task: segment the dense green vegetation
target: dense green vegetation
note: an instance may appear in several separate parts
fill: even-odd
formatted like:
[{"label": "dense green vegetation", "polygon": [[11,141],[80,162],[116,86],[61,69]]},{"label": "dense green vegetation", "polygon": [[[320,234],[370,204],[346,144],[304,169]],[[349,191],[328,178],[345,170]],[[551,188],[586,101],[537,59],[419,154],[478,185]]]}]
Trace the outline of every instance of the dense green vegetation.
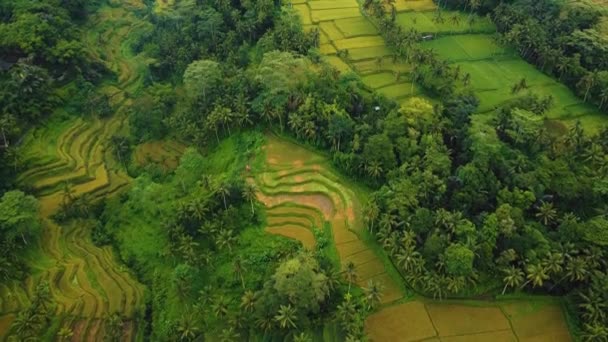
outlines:
[{"label": "dense green vegetation", "polygon": [[[592,135],[578,123],[553,130],[546,115],[554,104],[552,97],[519,91],[529,88],[525,76],[508,96],[478,119],[480,101],[471,76],[445,58],[428,47],[441,47],[440,40],[428,41],[416,22],[435,20],[438,34],[462,32],[457,21],[470,20],[469,30],[492,32],[491,19],[500,33],[499,44],[508,44],[542,71],[572,88],[584,100],[606,110],[608,81],[604,9],[583,2],[533,1],[439,1],[434,20],[393,1],[368,0],[356,3],[317,1],[318,11],[303,20],[294,6],[272,1],[97,1],[0,1],[0,247],[1,338],[30,339],[197,341],[202,340],[366,340],[365,317],[392,302],[420,296],[437,299],[500,297],[508,293],[562,297],[574,336],[598,342],[608,339],[608,208],[608,129],[598,127]],[[332,53],[341,58],[360,53],[358,43],[390,52],[399,88],[409,90],[408,97],[373,91],[370,83],[387,81],[339,71],[322,55],[328,52],[325,18],[356,18],[342,26],[361,33]],[[308,146],[331,161],[292,149],[293,158],[278,158],[269,152],[268,130]],[[363,263],[345,252],[345,242],[367,253],[379,273],[364,275]],[[286,226],[296,229],[290,240],[263,230]],[[444,7],[455,9],[452,26],[439,22]],[[307,229],[313,242],[305,246],[297,241],[297,229]],[[499,48],[486,37],[469,42],[473,54],[477,43]],[[308,207],[294,199],[303,195],[318,195]],[[491,16],[480,23],[473,22],[474,12]],[[365,63],[388,57],[384,55],[357,60]],[[393,292],[390,301],[383,302],[384,290]],[[304,30],[312,21],[320,26]]]}]

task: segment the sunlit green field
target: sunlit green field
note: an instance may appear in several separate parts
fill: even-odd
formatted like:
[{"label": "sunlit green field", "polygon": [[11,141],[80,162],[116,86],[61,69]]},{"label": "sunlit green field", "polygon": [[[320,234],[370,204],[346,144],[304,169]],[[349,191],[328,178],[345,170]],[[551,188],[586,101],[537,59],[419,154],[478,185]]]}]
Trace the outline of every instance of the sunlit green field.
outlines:
[{"label": "sunlit green field", "polygon": [[[435,34],[434,38],[423,43],[423,45],[435,52],[439,57],[449,62],[455,67],[460,68],[461,75],[469,74],[471,85],[476,92],[480,101],[479,111],[483,113],[492,111],[498,106],[508,100],[527,94],[534,94],[540,96],[553,96],[553,105],[546,114],[547,118],[556,121],[552,125],[556,123],[567,126],[573,125],[577,120],[581,121],[586,131],[591,133],[596,132],[604,121],[600,112],[595,106],[585,103],[563,84],[542,72],[519,57],[517,52],[498,43],[495,28],[488,18],[451,11],[427,9],[421,10],[411,10],[397,14],[397,21],[405,28],[415,28],[421,32]],[[512,86],[524,78],[529,87],[516,93],[512,92]]]}]

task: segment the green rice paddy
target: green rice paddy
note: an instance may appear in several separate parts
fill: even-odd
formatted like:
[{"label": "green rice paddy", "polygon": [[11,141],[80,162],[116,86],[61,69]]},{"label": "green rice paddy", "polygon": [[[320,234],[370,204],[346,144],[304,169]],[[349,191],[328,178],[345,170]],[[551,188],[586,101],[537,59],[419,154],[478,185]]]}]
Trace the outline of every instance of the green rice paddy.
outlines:
[{"label": "green rice paddy", "polygon": [[[570,126],[580,119],[586,131],[593,133],[601,128],[602,116],[598,109],[592,105],[586,104],[564,85],[539,70],[519,57],[516,51],[499,44],[496,39],[496,29],[488,18],[450,11],[442,10],[439,21],[437,9],[416,9],[398,14],[397,21],[405,28],[416,28],[418,31],[435,34],[435,38],[422,44],[433,51],[441,58],[460,68],[462,74],[468,73],[471,77],[471,85],[476,92],[480,101],[479,112],[484,113],[491,112],[498,106],[505,102],[528,93],[543,96],[552,95],[554,104],[546,114],[547,119],[554,121],[546,126],[554,128],[555,124]],[[524,77],[529,88],[514,94],[511,90],[514,84],[518,82]],[[470,23],[469,18],[474,19]]]}]

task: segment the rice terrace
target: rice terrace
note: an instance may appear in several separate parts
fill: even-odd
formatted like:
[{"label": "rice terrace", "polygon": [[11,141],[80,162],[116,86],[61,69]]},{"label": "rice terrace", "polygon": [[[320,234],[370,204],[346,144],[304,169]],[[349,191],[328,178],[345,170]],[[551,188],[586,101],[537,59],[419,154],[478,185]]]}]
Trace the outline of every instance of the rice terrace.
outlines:
[{"label": "rice terrace", "polygon": [[608,3],[596,0],[99,0],[0,0],[0,341],[546,341],[608,341],[608,48]]}]

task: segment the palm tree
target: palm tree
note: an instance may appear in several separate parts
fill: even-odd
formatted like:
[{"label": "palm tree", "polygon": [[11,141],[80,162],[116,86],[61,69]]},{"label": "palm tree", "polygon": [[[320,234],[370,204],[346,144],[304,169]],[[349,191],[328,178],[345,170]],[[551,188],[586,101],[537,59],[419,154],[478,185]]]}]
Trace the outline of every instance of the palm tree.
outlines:
[{"label": "palm tree", "polygon": [[67,205],[68,204],[72,202],[74,200],[76,191],[74,189],[71,183],[66,181],[64,182],[63,183],[63,203]]},{"label": "palm tree", "polygon": [[547,275],[546,270],[542,265],[539,264],[535,265],[529,265],[526,270],[528,275],[526,275],[527,281],[521,286],[524,287],[531,282],[534,287],[543,286],[545,280],[549,279],[548,273]]},{"label": "palm tree", "polygon": [[547,270],[548,275],[561,273],[563,269],[564,259],[564,254],[557,252],[549,252],[546,257],[542,262],[543,267]]},{"label": "palm tree", "polygon": [[425,285],[425,291],[432,293],[434,299],[438,299],[440,300],[444,298],[445,292],[444,281],[443,276],[436,274],[429,274],[423,277],[423,281]]},{"label": "palm tree", "polygon": [[349,333],[346,337],[344,341],[347,342],[362,342],[361,338],[356,337],[356,336],[351,333]]},{"label": "palm tree", "polygon": [[222,332],[220,335],[220,342],[230,342],[239,340],[240,334],[235,331],[234,327],[230,327],[222,330]]},{"label": "palm tree", "polygon": [[[411,74],[411,89],[410,94],[413,94],[414,92],[414,87],[416,82],[421,79],[423,75],[422,73],[416,64],[415,63],[412,67]],[[419,55],[422,56],[424,55]]]},{"label": "palm tree", "polygon": [[203,219],[208,211],[208,209],[205,202],[201,200],[194,200],[189,204],[188,208],[191,213],[193,217],[200,221]]},{"label": "palm tree", "polygon": [[479,0],[469,0],[468,3],[470,7],[470,11],[471,10],[469,15],[471,16],[474,11],[480,7],[481,3],[481,1]]},{"label": "palm tree", "polygon": [[243,198],[248,201],[250,202],[252,215],[253,214],[255,214],[254,208],[253,204],[256,198],[257,191],[257,187],[253,184],[246,183],[244,187],[242,194]]},{"label": "palm tree", "polygon": [[256,323],[261,329],[265,331],[269,331],[273,329],[275,322],[272,316],[266,316],[259,318],[256,322]]},{"label": "palm tree", "polygon": [[241,283],[243,289],[245,289],[244,276],[245,269],[242,264],[241,259],[238,257],[234,259],[233,265],[234,275],[236,279],[240,279]]},{"label": "palm tree", "polygon": [[[558,60],[557,65],[557,69],[559,73],[559,81],[561,81],[563,76],[568,73],[571,69],[571,62],[569,58],[567,57],[563,57]],[[559,54],[562,55],[564,54]]]},{"label": "palm tree", "polygon": [[600,144],[594,143],[592,143],[590,147],[588,149],[585,154],[585,161],[590,163],[594,165],[598,165],[602,163],[606,155],[603,148]]},{"label": "palm tree", "polygon": [[300,114],[294,112],[289,115],[288,120],[288,125],[291,130],[296,133],[296,137],[300,138],[300,137],[304,123],[304,121]]},{"label": "palm tree", "polygon": [[218,127],[221,119],[220,118],[216,112],[217,111],[212,111],[207,117],[205,121],[205,128],[208,130],[214,129],[213,130],[215,134],[218,146],[220,144],[218,131]]},{"label": "palm tree", "polygon": [[400,249],[396,256],[397,264],[401,267],[407,272],[412,272],[417,273],[421,271],[421,267],[423,263],[420,253],[416,251],[414,246],[407,246],[404,248]]},{"label": "palm tree", "polygon": [[524,281],[524,276],[525,276],[524,272],[520,269],[513,266],[503,270],[505,274],[503,281],[505,284],[502,293],[504,295],[508,287],[514,288],[521,286]]},{"label": "palm tree", "polygon": [[216,189],[216,193],[220,194],[222,197],[225,210],[227,210],[227,204],[226,197],[230,195],[230,190],[229,185],[223,182],[219,184],[219,185]]},{"label": "palm tree", "polygon": [[219,249],[223,249],[224,247],[228,247],[230,254],[232,251],[232,245],[236,242],[237,238],[234,235],[232,230],[230,229],[221,229],[218,234],[215,240],[215,243]]},{"label": "palm tree", "polygon": [[14,116],[10,114],[6,114],[6,115],[0,117],[0,135],[2,136],[3,144],[0,145],[0,147],[4,149],[8,149],[9,145],[9,141],[7,138],[6,134],[6,130],[8,130],[12,128],[12,127],[16,127],[16,120]]},{"label": "palm tree", "polygon": [[546,226],[554,222],[557,217],[557,212],[554,208],[552,203],[549,203],[542,201],[540,207],[538,208],[539,212],[537,214],[536,212],[536,217]]},{"label": "palm tree", "polygon": [[274,113],[273,111],[274,109],[270,101],[265,101],[262,111],[262,116],[266,118],[271,127],[272,127],[272,120]]},{"label": "palm tree", "polygon": [[365,300],[367,304],[369,309],[375,308],[379,304],[381,300],[382,294],[382,285],[370,279],[367,284],[367,287],[363,289],[365,294]]},{"label": "palm tree", "polygon": [[205,285],[199,292],[199,296],[197,300],[197,305],[202,306],[200,307],[205,307],[212,302],[212,297],[214,290],[212,286],[210,285]]},{"label": "palm tree", "polygon": [[600,322],[594,322],[592,323],[588,323],[584,324],[584,332],[582,335],[583,341],[608,341],[608,328]]},{"label": "palm tree", "polygon": [[379,215],[380,210],[377,204],[374,200],[370,200],[366,205],[363,212],[364,218],[365,221],[368,226],[371,233],[373,234],[374,230],[374,224],[377,219]]},{"label": "palm tree", "polygon": [[582,310],[582,316],[586,321],[596,322],[604,320],[606,318],[606,314],[605,310],[608,308],[608,304],[603,300],[601,295],[597,294],[593,289],[589,289],[586,293],[578,293],[581,300],[579,306]]},{"label": "palm tree", "polygon": [[189,265],[195,265],[198,258],[196,251],[196,247],[198,247],[199,243],[193,240],[192,236],[188,235],[182,235],[179,239],[177,250]]},{"label": "palm tree", "polygon": [[280,305],[280,308],[277,314],[274,318],[276,322],[278,322],[280,327],[284,329],[289,328],[296,328],[296,322],[295,324],[296,316],[296,310],[289,304],[287,305]]},{"label": "palm tree", "polygon": [[584,102],[587,102],[588,96],[590,91],[595,85],[597,81],[597,76],[595,72],[589,72],[582,78],[581,79],[577,85],[579,88],[583,88],[585,92],[584,98]]},{"label": "palm tree", "polygon": [[314,121],[306,121],[303,126],[303,132],[306,137],[310,140],[314,140],[316,138],[317,130],[316,132],[316,127]]},{"label": "palm tree", "polygon": [[365,167],[365,169],[369,176],[370,176],[376,179],[380,177],[382,175],[383,171],[381,164],[379,161],[371,160]]},{"label": "palm tree", "polygon": [[311,337],[305,333],[303,332],[302,332],[299,334],[294,336],[293,342],[311,342],[313,341]]},{"label": "palm tree", "polygon": [[464,86],[468,86],[470,84],[471,80],[471,75],[469,73],[465,73],[462,80],[464,85]]},{"label": "palm tree", "polygon": [[608,155],[605,155],[599,164],[598,171],[600,175],[607,176],[608,174]]},{"label": "palm tree", "polygon": [[608,87],[603,89],[602,89],[599,96],[600,100],[600,104],[599,107],[602,108],[603,108],[605,104],[608,104]]},{"label": "palm tree", "polygon": [[461,21],[461,20],[460,16],[456,13],[450,17],[450,22],[455,26],[459,26]]},{"label": "palm tree", "polygon": [[25,339],[31,336],[35,336],[42,326],[42,321],[41,316],[31,310],[27,309],[20,313],[12,324],[12,328],[18,337]]},{"label": "palm tree", "polygon": [[384,214],[380,215],[380,219],[379,224],[380,228],[384,229],[388,231],[391,231],[393,227],[397,226],[397,218],[395,215],[388,213],[382,213]]},{"label": "palm tree", "polygon": [[105,334],[108,339],[112,341],[118,341],[122,335],[124,322],[122,317],[118,313],[114,313],[109,315],[106,319],[105,330]]},{"label": "palm tree", "polygon": [[6,257],[0,257],[0,279],[5,281],[11,279],[13,276],[13,263]]},{"label": "palm tree", "polygon": [[283,117],[283,109],[278,107],[274,106],[271,112],[272,119],[273,118],[277,118],[279,119],[280,127],[281,131],[283,131],[283,121],[282,123]]},{"label": "palm tree", "polygon": [[589,272],[585,258],[581,257],[575,257],[568,260],[566,264],[565,271],[565,276],[567,276],[570,281],[583,281],[587,279],[589,275]]},{"label": "palm tree", "polygon": [[256,301],[256,296],[254,292],[250,290],[247,290],[243,295],[241,299],[241,303],[240,307],[245,311],[248,312],[252,312],[254,309]]},{"label": "palm tree", "polygon": [[464,276],[452,276],[446,278],[446,282],[447,288],[448,291],[455,294],[460,292],[466,285],[466,280]]},{"label": "palm tree", "polygon": [[352,300],[352,295],[350,292],[345,295],[342,303],[338,305],[336,314],[339,321],[344,329],[345,330],[349,330],[348,327],[357,313],[357,309],[355,305]]},{"label": "palm tree", "polygon": [[194,341],[200,333],[200,328],[197,326],[193,315],[185,314],[180,321],[177,328],[177,332],[179,333],[179,337],[180,341]]},{"label": "palm tree", "polygon": [[326,276],[325,281],[326,286],[327,284],[328,295],[340,285],[340,277],[339,272],[338,272],[333,268],[329,268],[325,273]]},{"label": "palm tree", "polygon": [[221,318],[225,318],[228,313],[228,302],[226,298],[222,295],[219,295],[214,301],[213,299],[212,308],[213,312],[216,317]]},{"label": "palm tree", "polygon": [[347,282],[349,283],[348,292],[350,292],[351,283],[352,284],[353,284],[357,281],[357,277],[358,278],[355,264],[351,261],[349,261],[345,266],[344,273],[346,277]]},{"label": "palm tree", "polygon": [[401,238],[401,242],[404,247],[414,246],[416,245],[416,241],[417,235],[412,230],[408,229],[407,229],[403,232],[403,236]]},{"label": "palm tree", "polygon": [[235,114],[236,121],[239,128],[254,124],[249,113],[245,111]]},{"label": "palm tree", "polygon": [[228,130],[228,134],[231,135],[230,126],[233,120],[234,116],[233,112],[228,108],[221,108],[220,112],[219,113],[219,117],[224,127]]},{"label": "palm tree", "polygon": [[62,327],[57,334],[57,338],[59,342],[69,341],[73,335],[73,331],[72,330],[69,326],[64,326],[66,327]]},{"label": "palm tree", "polygon": [[128,154],[129,150],[129,142],[127,137],[117,135],[113,135],[111,138],[111,143],[115,154],[118,158],[120,164],[124,164],[124,161],[123,156]]}]

